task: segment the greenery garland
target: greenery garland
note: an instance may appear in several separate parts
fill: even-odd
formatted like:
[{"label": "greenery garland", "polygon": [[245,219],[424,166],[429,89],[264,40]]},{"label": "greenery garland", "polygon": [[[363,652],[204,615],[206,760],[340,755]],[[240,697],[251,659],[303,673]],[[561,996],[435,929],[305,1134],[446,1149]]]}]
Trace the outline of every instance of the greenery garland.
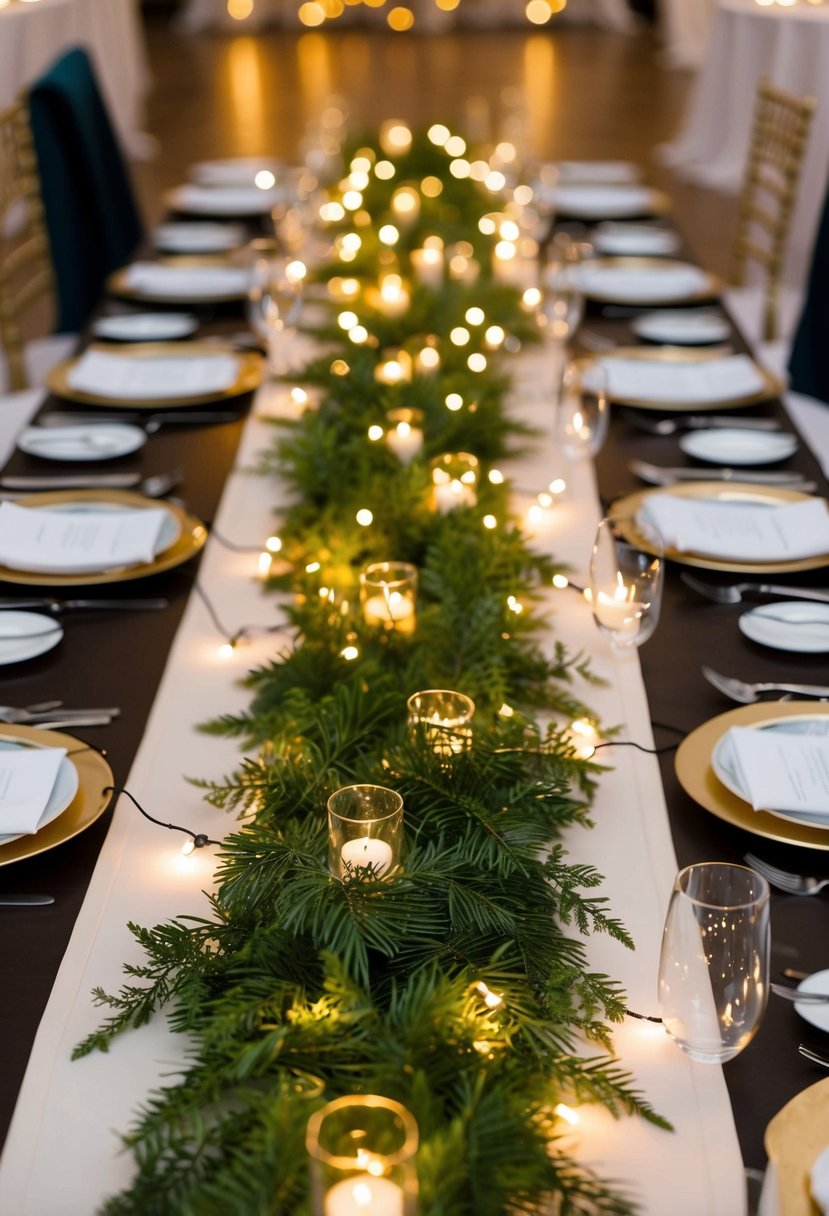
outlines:
[{"label": "greenery garland", "polygon": [[[110,1016],[75,1052],[106,1049],[113,1036],[165,1009],[172,1028],[188,1037],[188,1061],[179,1082],[151,1095],[127,1141],[138,1165],[134,1184],[106,1205],[107,1213],[201,1216],[308,1212],[305,1123],[321,1102],[351,1092],[378,1092],[405,1103],[420,1127],[419,1209],[423,1216],[490,1216],[511,1213],[630,1212],[630,1202],[573,1161],[562,1145],[556,1103],[592,1101],[663,1124],[612,1059],[609,1024],[624,1017],[625,997],[615,982],[587,967],[582,935],[600,930],[632,946],[624,927],[608,913],[595,869],[569,863],[556,837],[571,824],[589,826],[588,805],[599,766],[578,756],[559,719],[590,713],[572,689],[574,676],[592,679],[583,657],[541,650],[537,599],[556,567],[530,550],[510,517],[500,477],[482,479],[477,505],[441,515],[431,507],[429,459],[450,448],[473,452],[485,471],[529,437],[504,414],[505,379],[498,369],[470,370],[468,355],[484,352],[483,325],[461,346],[445,340],[475,306],[504,331],[507,351],[532,336],[518,292],[492,281],[487,217],[495,204],[487,189],[454,169],[456,158],[432,133],[394,155],[371,143],[356,152],[341,191],[363,186],[355,207],[333,209],[336,245],[350,255],[316,273],[320,286],[345,273],[359,281],[359,328],[349,339],[333,305],[315,331],[326,352],[305,368],[300,381],[318,397],[318,406],[282,428],[265,461],[296,493],[281,526],[283,569],[272,587],[292,592],[287,616],[296,633],[292,649],[250,674],[251,709],[205,728],[239,736],[251,752],[224,782],[205,784],[208,800],[240,815],[240,826],[223,842],[210,918],[182,917],[150,929],[131,926],[147,957],[117,996],[95,991]],[[398,790],[404,800],[406,844],[403,869],[383,879],[364,869],[338,880],[327,870],[326,800],[334,790],[351,783],[376,783]],[[366,562],[391,558],[414,563],[420,571],[417,628],[409,637],[364,624],[356,582]],[[413,284],[408,308],[395,317],[372,305],[369,288],[389,265],[411,279],[411,251],[436,234],[480,267],[478,282],[451,281],[439,290]],[[406,699],[415,689],[460,689],[476,701],[473,744],[447,756],[435,750],[434,732],[406,727]],[[425,450],[407,468],[368,432],[400,404],[424,411]],[[440,371],[395,386],[378,381],[375,370],[390,348],[417,350],[425,341],[440,352]],[[419,215],[390,248],[377,236],[393,215],[393,191],[418,182]],[[448,393],[458,394],[462,408],[446,409]],[[373,512],[370,527],[355,521],[362,510]],[[553,720],[545,727],[532,714],[540,709]]]}]

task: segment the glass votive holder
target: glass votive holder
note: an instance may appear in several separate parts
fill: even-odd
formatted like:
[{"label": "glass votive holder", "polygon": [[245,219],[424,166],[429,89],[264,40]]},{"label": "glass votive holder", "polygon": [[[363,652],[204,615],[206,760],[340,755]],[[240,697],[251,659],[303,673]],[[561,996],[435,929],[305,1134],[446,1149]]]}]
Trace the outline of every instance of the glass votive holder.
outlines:
[{"label": "glass votive holder", "polygon": [[432,488],[434,509],[442,515],[460,507],[474,507],[477,502],[477,487],[479,475],[479,461],[471,452],[443,453],[432,462]]},{"label": "glass votive holder", "polygon": [[423,419],[423,411],[415,408],[398,408],[388,412],[388,429],[385,434],[386,445],[393,451],[404,465],[408,465],[420,452],[424,444]]},{"label": "glass votive holder", "polygon": [[307,1124],[306,1145],[310,1160],[312,1216],[415,1216],[417,1204],[417,1184],[415,1161],[419,1138],[417,1124],[408,1110],[399,1103],[379,1095],[367,1094],[342,1097],[329,1103],[314,1114]]},{"label": "glass votive holder", "polygon": [[458,754],[471,746],[472,738],[471,721],[475,711],[475,705],[471,698],[460,692],[450,690],[430,689],[416,692],[409,697],[407,703],[409,728],[414,732],[423,727],[435,753],[445,756]]},{"label": "glass votive holder", "polygon": [[613,650],[622,651],[637,648],[652,635],[659,621],[664,579],[664,565],[660,536],[652,529],[642,524],[642,544],[636,544],[620,535],[615,521],[609,518],[601,521],[597,529],[590,561],[589,588],[592,613],[599,630],[610,639]]},{"label": "glass votive holder", "polygon": [[403,834],[403,801],[398,793],[385,787],[367,784],[342,787],[331,795],[327,802],[329,842],[328,859],[330,872],[340,878],[371,869],[375,878],[388,876],[399,866],[402,852]]},{"label": "glass votive holder", "polygon": [[368,625],[403,634],[413,634],[416,622],[417,568],[409,563],[386,561],[371,564],[362,571],[360,577],[360,597],[364,620]]}]

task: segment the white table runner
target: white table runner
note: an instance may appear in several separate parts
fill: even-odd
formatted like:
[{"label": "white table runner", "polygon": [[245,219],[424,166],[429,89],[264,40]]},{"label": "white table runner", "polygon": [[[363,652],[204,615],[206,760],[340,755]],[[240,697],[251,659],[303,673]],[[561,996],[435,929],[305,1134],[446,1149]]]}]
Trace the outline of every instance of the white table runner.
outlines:
[{"label": "white table runner", "polygon": [[[125,925],[129,919],[149,926],[179,914],[207,914],[201,890],[210,885],[213,852],[207,848],[183,859],[180,838],[146,822],[121,799],[39,1030],[0,1167],[0,1212],[24,1216],[88,1216],[111,1194],[129,1184],[133,1165],[117,1140],[150,1090],[181,1066],[185,1041],[169,1033],[164,1018],[116,1040],[109,1052],[70,1063],[70,1052],[101,1020],[88,995],[95,984],[115,992],[122,982],[121,964],[142,958]],[[631,1117],[615,1121],[600,1108],[581,1108],[582,1122],[573,1134],[579,1157],[635,1194],[645,1216],[740,1216],[744,1209],[742,1165],[721,1068],[692,1063],[652,1024],[629,1020],[615,1033],[619,1055],[651,1102],[677,1129],[672,1136]],[[638,943],[634,953],[607,937],[588,941],[590,963],[625,984],[632,1009],[656,1013],[656,973],[662,922],[676,866],[656,758],[619,747],[599,754],[614,770],[602,778],[594,809],[595,831],[575,829],[567,842],[574,861],[589,861],[608,877],[603,891]],[[218,638],[201,601],[193,595],[181,625],[127,786],[153,814],[219,837],[232,826],[225,814],[206,805],[184,776],[219,777],[237,765],[237,743],[197,734],[188,724],[245,707],[249,695],[236,686],[240,675],[271,657],[288,637],[264,636],[226,662],[217,658]],[[572,651],[592,651],[596,673],[609,678],[606,688],[576,688],[607,723],[624,724],[619,737],[651,743],[647,704],[636,655],[617,660],[596,630],[586,605],[575,592],[549,591],[553,629]],[[274,432],[254,415],[246,427],[235,471],[228,480],[216,524],[222,536],[257,545],[273,530],[274,482],[245,471]],[[199,576],[226,627],[275,620],[274,602],[262,596],[256,580],[256,555],[230,552],[210,539]],[[567,469],[571,496],[537,527],[538,542],[584,575],[599,510],[591,465]],[[550,444],[542,442],[510,472],[521,489],[543,489],[560,467]],[[528,392],[531,374],[513,396],[513,413],[544,428],[550,409],[541,392]],[[272,389],[259,392],[259,409]],[[534,356],[524,369],[542,366]]]}]

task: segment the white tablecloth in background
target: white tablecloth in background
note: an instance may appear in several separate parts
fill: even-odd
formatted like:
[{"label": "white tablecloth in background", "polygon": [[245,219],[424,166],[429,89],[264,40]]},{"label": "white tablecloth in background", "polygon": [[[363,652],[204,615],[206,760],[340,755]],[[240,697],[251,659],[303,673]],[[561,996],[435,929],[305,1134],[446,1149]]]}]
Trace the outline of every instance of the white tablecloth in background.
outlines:
[{"label": "white tablecloth in background", "polygon": [[[208,848],[182,859],[178,837],[146,822],[121,799],[36,1039],[0,1168],[0,1212],[23,1216],[90,1216],[108,1195],[129,1183],[132,1166],[117,1140],[152,1087],[179,1067],[186,1042],[168,1032],[163,1018],[119,1038],[108,1052],[70,1063],[71,1048],[97,1025],[103,1013],[93,1008],[89,994],[95,984],[115,992],[122,982],[121,964],[142,958],[125,924],[131,920],[148,926],[179,914],[209,914],[201,891],[210,885],[213,854]],[[577,1133],[576,1153],[638,1196],[644,1216],[743,1216],[743,1169],[721,1068],[691,1063],[658,1028],[630,1019],[614,1033],[622,1063],[634,1073],[638,1086],[677,1129],[672,1135],[631,1117],[614,1120],[599,1108],[589,1108]],[[259,638],[227,662],[217,658],[218,637],[202,602],[193,595],[171,652],[161,687],[127,786],[151,813],[220,838],[230,828],[226,815],[208,806],[184,776],[220,779],[238,763],[237,742],[201,736],[191,725],[219,713],[240,711],[248,700],[237,679],[288,644],[287,634]],[[624,747],[602,754],[613,770],[601,779],[592,831],[574,830],[568,842],[573,860],[589,860],[608,877],[603,891],[638,943],[633,953],[608,937],[588,940],[590,965],[621,980],[635,1010],[654,1013],[661,927],[676,867],[656,758]],[[573,653],[590,651],[606,686],[576,689],[607,723],[624,724],[619,737],[650,743],[649,714],[637,656],[617,660],[597,631],[580,595],[549,589],[553,629]],[[228,481],[216,521],[220,534],[237,542],[259,544],[271,531],[280,488],[250,471],[259,450],[273,438],[273,427],[252,416],[246,427],[236,469]],[[199,577],[227,628],[275,619],[273,600],[263,597],[255,576],[256,555],[232,552],[209,540]],[[536,544],[570,563],[583,580],[599,510],[590,462],[570,470],[571,493]],[[544,354],[521,357],[511,410],[546,434],[548,361]],[[545,487],[556,465],[551,444],[542,440],[511,472],[520,487]]]},{"label": "white tablecloth in background", "polygon": [[[466,0],[456,9],[448,12],[438,9],[433,0],[408,0],[415,17],[414,31],[421,33],[443,33],[458,27],[472,29],[488,29],[519,25],[528,30],[538,29],[527,23],[525,12],[526,0]],[[181,16],[181,27],[190,33],[216,28],[238,33],[270,25],[283,25],[299,29],[304,28],[298,20],[296,0],[257,0],[251,17],[241,22],[227,15],[226,0],[187,0]],[[546,29],[550,30],[560,21],[576,21],[621,30],[630,29],[634,21],[625,0],[569,0],[565,12],[555,16]],[[377,26],[387,29],[387,7],[347,7],[341,17],[321,27],[327,31],[357,25]]]},{"label": "white tablecloth in background", "polygon": [[664,46],[665,59],[670,67],[684,69],[695,69],[700,67],[705,60],[714,14],[714,0],[660,0],[658,7],[660,31]]},{"label": "white tablecloth in background", "polygon": [[784,277],[791,283],[802,285],[810,261],[812,244],[825,193],[829,163],[829,6],[801,3],[790,7],[758,5],[754,0],[718,0],[706,58],[697,78],[681,128],[673,141],[662,149],[663,159],[688,180],[736,194],[741,185],[750,138],[757,80],[765,74],[777,86],[797,96],[813,95],[818,102],[812,124],[789,240]]},{"label": "white tablecloth in background", "polygon": [[75,45],[83,45],[90,55],[115,128],[127,154],[142,155],[146,149],[146,136],[142,141],[143,101],[150,80],[138,0],[38,0],[34,3],[14,3],[0,9],[0,107],[7,105],[36,79],[60,54]]}]

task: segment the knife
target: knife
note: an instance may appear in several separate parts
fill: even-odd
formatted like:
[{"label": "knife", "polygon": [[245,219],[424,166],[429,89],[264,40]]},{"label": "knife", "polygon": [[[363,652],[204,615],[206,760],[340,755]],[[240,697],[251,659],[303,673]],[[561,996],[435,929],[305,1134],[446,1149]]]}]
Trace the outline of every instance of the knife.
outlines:
[{"label": "knife", "polygon": [[657,485],[669,485],[679,481],[725,481],[742,482],[800,489],[804,491],[813,491],[817,487],[815,482],[806,480],[803,474],[793,471],[756,471],[748,468],[740,469],[721,467],[710,469],[700,469],[686,466],[674,467],[664,467],[636,459],[629,462],[628,469],[643,481]]},{"label": "knife", "polygon": [[85,609],[106,611],[115,610],[160,610],[169,606],[169,599],[162,598],[126,599],[122,600],[94,599],[60,600],[52,598],[24,598],[0,597],[0,610],[39,609],[56,615],[68,611]]},{"label": "knife", "polygon": [[41,490],[62,490],[95,488],[110,489],[128,489],[139,485],[143,478],[142,472],[132,471],[118,473],[109,473],[105,474],[95,473],[87,476],[73,475],[9,475],[0,477],[0,488],[14,491]]},{"label": "knife", "polygon": [[36,727],[45,730],[60,730],[67,729],[72,730],[82,727],[104,726],[112,723],[114,715],[102,712],[90,714],[73,716],[68,718],[52,718],[39,716],[34,719],[29,719],[21,725]]},{"label": "knife", "polygon": [[53,904],[55,900],[54,896],[43,894],[18,894],[12,893],[8,894],[0,895],[0,906],[44,906]]},{"label": "knife", "polygon": [[91,423],[105,423],[113,421],[113,414],[116,421],[132,423],[152,429],[162,425],[206,425],[238,421],[241,415],[237,412],[225,411],[215,411],[211,412],[186,410],[164,412],[137,412],[107,407],[100,412],[55,411],[38,417],[37,424],[44,427],[50,427]]}]

